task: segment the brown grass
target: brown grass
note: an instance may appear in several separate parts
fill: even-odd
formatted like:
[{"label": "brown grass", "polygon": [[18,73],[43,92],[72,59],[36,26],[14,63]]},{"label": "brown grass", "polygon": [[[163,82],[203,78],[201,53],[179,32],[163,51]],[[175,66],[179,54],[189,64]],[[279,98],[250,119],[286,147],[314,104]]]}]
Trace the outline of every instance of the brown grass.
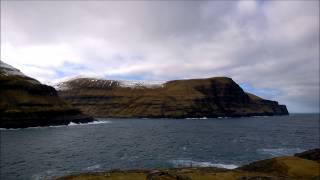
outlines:
[{"label": "brown grass", "polygon": [[[287,156],[285,157],[281,157],[255,162],[237,169],[233,170],[229,170],[218,168],[182,168],[162,169],[157,172],[164,172],[172,174],[187,176],[193,180],[239,180],[251,177],[256,177],[256,179],[263,178],[273,180],[316,180],[320,175],[320,163],[313,161],[291,156]],[[76,175],[72,175],[55,179],[57,180],[145,180],[147,176],[151,171],[136,170],[134,171],[122,171],[109,171],[97,173],[87,173]],[[164,176],[156,178],[160,180],[171,179]]]}]

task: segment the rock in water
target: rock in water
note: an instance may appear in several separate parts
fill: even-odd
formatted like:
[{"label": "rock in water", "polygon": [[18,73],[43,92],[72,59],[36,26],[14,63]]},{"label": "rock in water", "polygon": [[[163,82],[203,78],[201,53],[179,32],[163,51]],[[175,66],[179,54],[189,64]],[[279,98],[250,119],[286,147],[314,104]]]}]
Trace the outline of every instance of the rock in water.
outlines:
[{"label": "rock in water", "polygon": [[85,113],[92,116],[102,117],[125,118],[196,118],[253,116],[276,115],[287,115],[288,111],[285,105],[280,105],[275,101],[266,100],[249,93],[244,92],[243,89],[230,78],[226,77],[213,77],[215,78],[199,79],[177,80],[170,81],[160,84],[153,83],[149,85],[146,83],[133,82],[131,83],[120,81],[91,78],[77,78],[57,84],[59,95],[74,106],[80,109]]},{"label": "rock in water", "polygon": [[11,66],[0,61],[0,128],[20,128],[40,126],[61,125],[69,124],[71,122],[79,123],[82,122],[88,122],[94,120],[90,117],[82,114],[78,109],[74,108],[69,104],[60,98],[58,96],[57,92],[53,87],[41,84],[40,82],[25,75]]}]

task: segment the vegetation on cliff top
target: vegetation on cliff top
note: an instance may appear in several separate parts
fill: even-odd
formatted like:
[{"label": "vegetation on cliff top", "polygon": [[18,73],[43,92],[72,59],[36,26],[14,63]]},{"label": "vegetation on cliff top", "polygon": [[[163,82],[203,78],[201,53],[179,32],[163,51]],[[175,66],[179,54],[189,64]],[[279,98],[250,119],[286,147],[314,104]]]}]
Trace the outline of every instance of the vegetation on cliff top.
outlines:
[{"label": "vegetation on cliff top", "polygon": [[79,122],[83,121],[86,122],[92,120],[88,116],[84,116],[78,109],[74,108],[69,104],[60,98],[58,96],[57,91],[53,87],[42,84],[36,80],[21,74],[9,74],[3,69],[0,68],[0,128],[19,128],[37,126],[43,126],[54,125],[67,124],[71,121]]},{"label": "vegetation on cliff top", "polygon": [[157,86],[135,86],[131,87],[123,86],[120,81],[86,78],[80,78],[67,81],[60,84],[62,88],[58,91],[60,96],[89,115],[101,117],[152,117],[181,118],[193,117],[197,118],[206,117],[233,116],[271,115],[279,115],[288,114],[286,107],[277,103],[279,102],[273,101],[265,100],[254,95],[244,92],[243,89],[230,78],[224,77],[214,77],[216,78],[199,79],[177,80],[169,81]]}]

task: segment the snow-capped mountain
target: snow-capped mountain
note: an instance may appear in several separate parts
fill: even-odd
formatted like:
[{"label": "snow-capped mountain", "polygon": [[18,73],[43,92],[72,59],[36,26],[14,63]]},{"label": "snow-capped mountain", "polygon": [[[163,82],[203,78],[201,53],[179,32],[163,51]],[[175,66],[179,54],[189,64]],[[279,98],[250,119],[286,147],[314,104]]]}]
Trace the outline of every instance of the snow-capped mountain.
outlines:
[{"label": "snow-capped mountain", "polygon": [[60,82],[51,84],[58,90],[66,90],[72,86],[74,87],[75,84],[80,87],[86,87],[88,86],[98,88],[108,88],[118,86],[118,87],[133,88],[158,88],[163,86],[163,84],[167,81],[155,81],[135,80],[108,80],[103,78],[97,77],[92,77],[76,76],[74,77],[62,79],[64,80]]},{"label": "snow-capped mountain", "polygon": [[81,110],[87,114],[98,117],[137,118],[188,118],[244,116],[263,115],[275,115],[288,114],[286,107],[277,103],[279,102],[266,100],[246,93],[239,85],[230,78],[226,77],[213,77],[204,79],[194,79],[174,80],[163,83],[159,81],[122,81],[108,80],[97,78],[78,78],[63,82],[57,85],[59,96],[63,98],[68,102]]}]

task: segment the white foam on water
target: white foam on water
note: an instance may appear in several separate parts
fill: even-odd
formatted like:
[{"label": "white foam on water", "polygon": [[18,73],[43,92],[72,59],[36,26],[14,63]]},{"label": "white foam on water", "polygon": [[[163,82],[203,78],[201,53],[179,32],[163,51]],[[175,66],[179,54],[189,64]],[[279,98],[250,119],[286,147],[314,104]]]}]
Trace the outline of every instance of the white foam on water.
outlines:
[{"label": "white foam on water", "polygon": [[70,126],[80,125],[81,124],[73,123],[75,122],[71,122],[67,125]]},{"label": "white foam on water", "polygon": [[93,125],[102,124],[111,123],[111,121],[91,121],[93,122],[83,123],[77,123],[71,122],[67,125],[69,126],[73,126],[84,125]]},{"label": "white foam on water", "polygon": [[261,154],[275,156],[273,157],[279,156],[290,155],[301,152],[305,151],[304,149],[298,148],[264,148],[260,149],[257,149],[257,152]]},{"label": "white foam on water", "polygon": [[90,166],[83,169],[83,170],[88,171],[92,171],[96,170],[101,169],[101,165],[99,164],[95,164],[97,165]]},{"label": "white foam on water", "polygon": [[111,121],[94,121],[92,122],[87,123],[89,124],[102,124],[111,123]]},{"label": "white foam on water", "polygon": [[[14,131],[28,129],[37,129],[50,127],[52,126],[42,126],[44,127],[40,126],[35,126],[37,127],[33,127],[21,128],[0,128],[0,132],[1,130],[4,131]],[[57,127],[56,125],[55,127]]]},{"label": "white foam on water", "polygon": [[16,130],[20,130],[22,128],[0,128],[0,131],[5,131],[10,130],[8,131]]},{"label": "white foam on water", "polygon": [[21,128],[0,128],[0,131],[13,131],[27,129],[35,129],[52,128],[56,128],[70,126],[87,125],[93,125],[102,124],[111,123],[111,121],[91,121],[93,122],[83,123],[77,123],[71,122],[67,125],[63,125],[49,126],[39,126],[35,127]]},{"label": "white foam on water", "polygon": [[210,162],[202,162],[190,160],[171,160],[170,163],[171,163],[176,167],[215,167],[229,169],[234,169],[238,167],[237,165],[231,164],[214,163]]},{"label": "white foam on water", "polygon": [[250,117],[259,118],[266,118],[271,116],[266,116],[260,115],[262,116],[252,116]]},{"label": "white foam on water", "polygon": [[202,117],[200,118],[184,118],[187,119],[209,119],[206,117]]},{"label": "white foam on water", "polygon": [[45,180],[54,178],[69,174],[72,172],[70,171],[60,171],[55,169],[51,169],[49,170],[45,170],[47,171],[40,172],[31,176],[30,179],[33,180]]},{"label": "white foam on water", "polygon": [[65,127],[67,125],[57,125],[53,126],[47,126],[50,128],[54,128]]}]

